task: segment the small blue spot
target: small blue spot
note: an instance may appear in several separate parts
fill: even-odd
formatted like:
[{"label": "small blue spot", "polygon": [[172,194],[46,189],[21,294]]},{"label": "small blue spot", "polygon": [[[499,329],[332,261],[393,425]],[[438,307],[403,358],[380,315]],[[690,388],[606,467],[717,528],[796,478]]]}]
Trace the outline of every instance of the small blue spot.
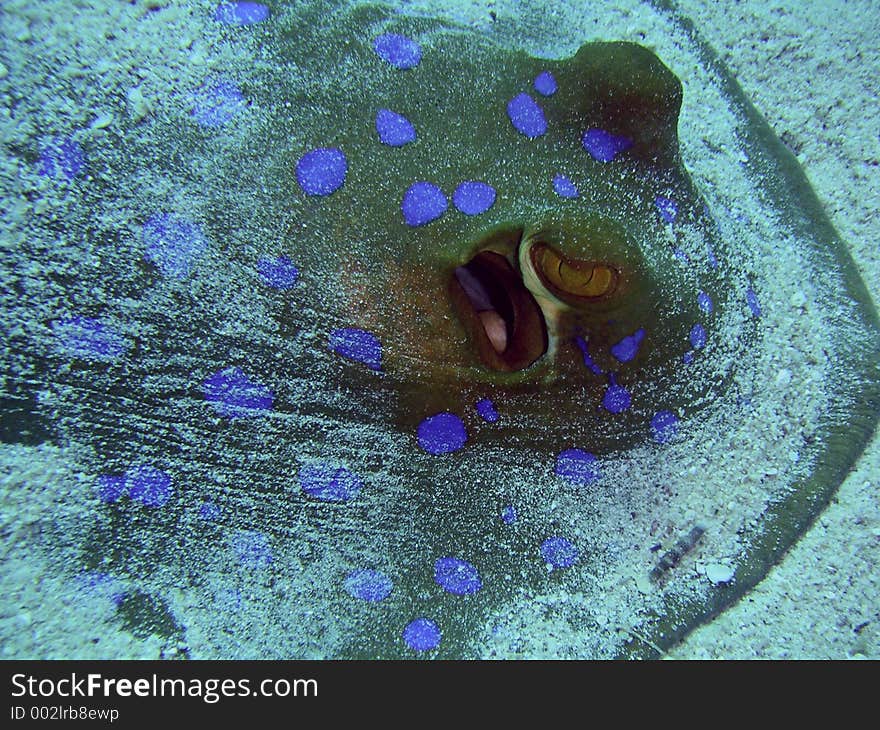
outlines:
[{"label": "small blue spot", "polygon": [[756,292],[749,286],[746,293],[746,301],[751,312],[754,317],[757,318],[761,317],[762,311]]},{"label": "small blue spot", "polygon": [[188,277],[194,263],[207,249],[208,243],[200,227],[186,219],[175,214],[167,213],[160,213],[152,216],[143,224],[142,233],[145,246],[145,258],[156,266],[163,275],[178,279]]},{"label": "small blue spot", "polygon": [[166,504],[172,495],[172,487],[171,478],[166,472],[149,465],[139,465],[129,469],[125,475],[125,487],[130,498],[152,508],[160,507]]},{"label": "small blue spot", "polygon": [[677,217],[678,209],[676,202],[666,197],[659,195],[655,197],[654,204],[661,218],[668,223],[673,223]]},{"label": "small blue spot", "polygon": [[612,354],[620,363],[632,361],[637,355],[639,347],[645,336],[645,329],[639,329],[632,335],[624,337],[616,344],[609,348]]},{"label": "small blue spot", "polygon": [[442,638],[441,632],[438,626],[432,621],[426,618],[417,618],[408,624],[405,628],[402,635],[405,642],[411,649],[420,652],[437,648]]},{"label": "small blue spot", "polygon": [[439,187],[429,182],[415,182],[407,191],[402,199],[401,208],[405,222],[411,227],[418,227],[434,221],[443,215],[448,207],[447,198]]},{"label": "small blue spot", "polygon": [[127,339],[97,319],[74,316],[75,317],[58,320],[52,323],[51,327],[60,348],[68,356],[81,359],[113,362],[126,353],[131,345]]},{"label": "small blue spot", "polygon": [[508,505],[503,508],[501,512],[501,518],[504,523],[509,525],[515,523],[517,519],[517,515],[515,510],[512,505]]},{"label": "small blue spot", "polygon": [[417,430],[417,436],[420,447],[428,453],[437,455],[455,452],[464,446],[468,437],[462,419],[451,413],[445,412],[427,418],[420,423]]},{"label": "small blue spot", "polygon": [[627,389],[617,384],[613,376],[611,376],[611,383],[606,390],[602,402],[603,407],[609,412],[613,414],[618,414],[631,408],[631,395]]},{"label": "small blue spot", "polygon": [[575,563],[579,556],[579,552],[575,546],[564,537],[554,536],[546,539],[541,545],[540,548],[541,555],[545,562],[555,568],[564,568],[569,567]]},{"label": "small blue spot", "polygon": [[100,499],[103,503],[115,503],[124,494],[126,487],[125,477],[106,475],[101,475],[98,479],[97,492]]},{"label": "small blue spot", "polygon": [[269,8],[262,3],[243,1],[221,2],[215,12],[214,19],[220,23],[237,26],[245,26],[261,22],[267,19],[269,15]]},{"label": "small blue spot", "polygon": [[586,131],[583,135],[582,142],[584,149],[596,160],[602,162],[610,162],[620,153],[632,147],[632,141],[626,137],[614,135],[602,129],[593,128]]},{"label": "small blue spot", "polygon": [[396,68],[402,70],[410,69],[418,65],[421,59],[421,47],[417,42],[405,36],[397,34],[384,34],[377,37],[374,41],[374,50],[380,58]]},{"label": "small blue spot", "polygon": [[347,160],[343,152],[337,148],[318,148],[305,153],[298,161],[296,167],[296,175],[299,185],[307,195],[316,196],[323,196],[331,194],[340,188],[344,183],[347,171]]},{"label": "small blue spot", "polygon": [[698,350],[705,346],[707,339],[705,328],[701,324],[697,323],[691,329],[689,335],[689,339],[692,346],[695,350]]},{"label": "small blue spot", "polygon": [[547,71],[543,71],[534,79],[534,87],[542,96],[551,96],[559,89],[555,78],[551,72]]},{"label": "small blue spot", "polygon": [[555,474],[573,485],[586,485],[596,482],[601,476],[594,454],[575,448],[563,450],[556,458]]},{"label": "small blue spot", "polygon": [[527,137],[533,139],[543,135],[547,130],[547,122],[543,111],[536,101],[527,93],[521,93],[510,101],[507,105],[507,115],[516,130]]},{"label": "small blue spot", "polygon": [[73,138],[55,137],[41,149],[37,171],[39,175],[55,178],[62,177],[69,181],[72,180],[84,170],[86,163],[86,159],[81,147]]},{"label": "small blue spot", "polygon": [[392,589],[392,581],[384,574],[378,571],[369,569],[354,570],[345,578],[344,585],[346,591],[353,597],[369,602],[376,602],[384,600],[390,593]]},{"label": "small blue spot", "polygon": [[200,507],[198,512],[200,519],[210,522],[216,520],[221,514],[218,506],[212,502],[203,502]]},{"label": "small blue spot", "polygon": [[469,595],[478,592],[482,586],[482,581],[476,568],[466,561],[452,557],[445,557],[435,560],[434,581],[448,592],[457,595]]},{"label": "small blue spot", "polygon": [[719,264],[718,261],[710,244],[707,242],[706,246],[707,258],[711,268],[717,268]]},{"label": "small blue spot", "polygon": [[230,121],[238,111],[245,107],[245,100],[239,88],[231,81],[224,79],[220,79],[212,82],[207,82],[192,95],[193,106],[191,114],[195,122],[204,127],[215,128],[222,126]]},{"label": "small blue spot", "polygon": [[677,433],[679,420],[673,412],[667,410],[663,410],[656,413],[652,418],[650,424],[655,442],[659,444],[664,444],[673,440]]},{"label": "small blue spot", "polygon": [[263,532],[248,530],[242,530],[235,533],[230,539],[230,546],[240,564],[249,569],[262,569],[268,567],[273,561],[273,556],[268,538]]},{"label": "small blue spot", "polygon": [[257,261],[257,270],[266,285],[273,289],[284,290],[292,288],[297,283],[299,271],[292,260],[285,256],[263,257]]},{"label": "small blue spot", "polygon": [[689,350],[684,354],[682,358],[682,362],[687,365],[692,363],[694,359],[694,354],[693,350]]},{"label": "small blue spot", "polygon": [[496,190],[491,186],[481,181],[465,181],[460,184],[453,193],[453,201],[457,209],[461,212],[468,215],[478,215],[490,210],[496,199]]},{"label": "small blue spot", "polygon": [[330,332],[329,343],[331,350],[343,357],[360,362],[377,371],[381,370],[382,356],[381,343],[377,337],[371,333],[357,328],[343,328]]},{"label": "small blue spot", "polygon": [[403,116],[388,109],[380,109],[376,116],[375,127],[380,140],[383,144],[394,147],[398,147],[415,141],[417,137],[415,128],[409,120]]},{"label": "small blue spot", "polygon": [[596,364],[588,350],[588,343],[580,336],[576,336],[574,339],[575,344],[580,350],[582,354],[585,366],[595,375],[600,375],[604,373],[597,363]]},{"label": "small blue spot", "polygon": [[301,488],[310,496],[322,501],[339,502],[346,502],[356,498],[362,487],[362,482],[359,476],[343,466],[326,462],[320,462],[303,465],[299,472],[299,480]]},{"label": "small blue spot", "polygon": [[263,415],[272,409],[275,394],[267,387],[251,379],[238,367],[230,367],[213,374],[204,381],[203,390],[206,400],[211,403],[218,414],[231,419]]},{"label": "small blue spot", "polygon": [[673,253],[676,258],[684,263],[689,263],[689,258],[682,248],[678,247],[674,247]]},{"label": "small blue spot", "polygon": [[561,197],[569,199],[577,198],[579,193],[573,181],[561,174],[556,174],[553,179],[553,187],[556,194]]},{"label": "small blue spot", "polygon": [[699,308],[706,314],[711,314],[713,310],[713,303],[711,297],[705,292],[701,291],[698,295],[697,299]]},{"label": "small blue spot", "polygon": [[485,398],[480,400],[476,404],[476,408],[477,412],[483,420],[489,423],[496,423],[499,419],[499,415],[491,399]]}]

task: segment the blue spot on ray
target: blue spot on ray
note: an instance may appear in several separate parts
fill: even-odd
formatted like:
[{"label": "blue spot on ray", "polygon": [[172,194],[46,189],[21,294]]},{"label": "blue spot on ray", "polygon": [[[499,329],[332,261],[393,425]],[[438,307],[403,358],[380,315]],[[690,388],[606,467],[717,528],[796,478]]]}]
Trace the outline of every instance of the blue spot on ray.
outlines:
[{"label": "blue spot on ray", "polygon": [[226,25],[245,26],[261,22],[267,19],[269,15],[269,8],[262,3],[239,0],[231,2],[222,2],[217,8],[214,15],[215,20]]},{"label": "blue spot on ray", "polygon": [[411,69],[418,65],[421,59],[421,49],[419,44],[412,39],[402,35],[393,33],[378,36],[374,41],[374,50],[380,58],[396,68],[402,70]]},{"label": "blue spot on ray", "polygon": [[302,466],[299,472],[299,480],[302,490],[310,496],[323,501],[340,502],[346,502],[356,498],[362,487],[362,482],[359,476],[344,466],[328,462],[320,462]]},{"label": "blue spot on ray", "polygon": [[547,132],[547,122],[543,110],[533,98],[527,93],[521,93],[512,99],[507,106],[507,115],[515,129],[522,134],[529,138],[538,138]]},{"label": "blue spot on ray", "polygon": [[467,595],[474,594],[482,588],[482,581],[476,568],[469,562],[453,557],[445,557],[435,560],[434,581],[448,592],[457,595]]},{"label": "blue spot on ray", "polygon": [[432,620],[421,617],[410,622],[405,628],[402,635],[405,643],[412,649],[419,652],[434,649],[438,646],[441,640],[442,636],[440,629]]},{"label": "blue spot on ray", "polygon": [[142,233],[145,246],[145,258],[156,266],[164,276],[181,279],[188,276],[195,262],[207,250],[208,242],[198,225],[182,217],[172,213],[160,213],[152,216],[143,224]]},{"label": "blue spot on ray", "polygon": [[756,292],[750,287],[746,290],[746,302],[752,314],[755,318],[761,317],[762,311]]},{"label": "blue spot on ray", "polygon": [[222,126],[230,121],[238,111],[245,106],[245,100],[239,88],[231,81],[223,79],[205,83],[192,95],[193,105],[191,114],[195,122],[204,127],[213,128]]},{"label": "blue spot on ray", "polygon": [[571,448],[563,451],[557,456],[555,470],[555,474],[571,484],[578,486],[590,484],[600,479],[601,476],[595,455],[576,448]]},{"label": "blue spot on ray", "polygon": [[595,375],[601,375],[603,372],[599,365],[595,362],[589,352],[588,344],[581,335],[574,338],[574,342],[581,352],[585,366]]},{"label": "blue spot on ray", "polygon": [[693,348],[697,350],[705,346],[707,339],[707,335],[705,329],[701,324],[697,323],[691,329],[689,335],[689,340]]},{"label": "blue spot on ray", "polygon": [[125,489],[131,499],[139,502],[148,507],[154,508],[163,506],[170,499],[173,490],[171,477],[163,471],[150,465],[138,465],[129,469],[125,475]]},{"label": "blue spot on ray", "polygon": [[120,476],[102,475],[98,477],[97,492],[100,500],[105,503],[113,503],[119,500],[125,492],[126,486],[125,478]]},{"label": "blue spot on ray", "polygon": [[534,81],[534,89],[544,96],[551,96],[559,89],[555,78],[551,72],[547,71],[543,71],[537,75]]},{"label": "blue spot on ray", "polygon": [[553,179],[553,187],[556,194],[561,197],[571,199],[579,197],[579,193],[574,183],[567,177],[561,174],[556,174]]},{"label": "blue spot on ray", "polygon": [[203,390],[206,400],[212,404],[218,414],[231,419],[263,415],[273,407],[274,395],[269,388],[251,379],[238,367],[230,367],[213,374],[204,381]]},{"label": "blue spot on ray", "polygon": [[660,444],[667,443],[675,438],[677,432],[679,420],[672,411],[663,410],[656,413],[652,418],[650,423],[654,440]]},{"label": "blue spot on ray", "polygon": [[632,147],[632,141],[626,137],[614,135],[604,130],[594,128],[586,131],[582,138],[583,148],[596,160],[602,162],[610,162],[620,153]]},{"label": "blue spot on ray", "polygon": [[540,547],[540,553],[545,562],[555,568],[562,568],[569,567],[575,563],[579,556],[579,552],[575,546],[568,540],[559,536],[553,536],[545,540]]},{"label": "blue spot on ray", "polygon": [[220,516],[220,509],[214,502],[203,502],[200,507],[198,512],[200,519],[210,522],[216,519]]},{"label": "blue spot on ray", "polygon": [[421,448],[430,454],[437,455],[451,453],[463,447],[467,440],[467,433],[461,419],[452,413],[444,412],[425,419],[419,424],[417,431],[418,442]]},{"label": "blue spot on ray", "polygon": [[286,290],[291,288],[297,283],[299,271],[292,261],[292,260],[285,256],[273,257],[264,257],[259,259],[257,265],[257,270],[266,285],[272,288],[280,290]]},{"label": "blue spot on ray", "polygon": [[509,525],[514,523],[516,521],[517,517],[516,511],[512,505],[508,505],[503,508],[501,512],[501,518],[504,523]]},{"label": "blue spot on ray", "polygon": [[602,404],[605,409],[610,413],[617,414],[629,409],[631,406],[631,395],[627,389],[617,384],[614,375],[610,376],[611,382],[607,388],[603,397]]},{"label": "blue spot on ray", "polygon": [[305,153],[298,161],[296,167],[296,175],[299,185],[307,195],[316,196],[328,195],[339,189],[344,183],[347,171],[347,160],[343,152],[336,148],[318,148]]},{"label": "blue spot on ray", "polygon": [[53,322],[51,326],[60,348],[67,356],[88,360],[107,362],[116,361],[129,350],[130,343],[126,338],[98,319],[75,316]]},{"label": "blue spot on ray", "polygon": [[411,227],[418,227],[431,222],[442,216],[448,208],[448,202],[446,196],[439,187],[429,182],[422,182],[413,183],[403,196],[401,207],[405,223]]},{"label": "blue spot on ray", "polygon": [[383,600],[392,592],[392,581],[384,574],[379,571],[368,569],[359,569],[348,574],[344,582],[345,589],[352,597],[369,602],[377,602]]},{"label": "blue spot on ray", "polygon": [[623,338],[617,343],[610,348],[612,355],[621,363],[631,361],[636,357],[639,347],[645,336],[645,329],[639,329],[632,335]]},{"label": "blue spot on ray", "polygon": [[373,370],[381,370],[382,358],[381,344],[378,338],[370,332],[355,328],[342,328],[331,332],[329,338],[330,349],[343,357],[363,363]]},{"label": "blue spot on ray", "polygon": [[262,569],[268,567],[273,561],[273,556],[268,537],[262,532],[250,530],[241,530],[232,535],[229,542],[234,555],[242,566],[251,569]]},{"label": "blue spot on ray", "polygon": [[402,115],[387,109],[380,109],[376,114],[375,127],[380,140],[383,144],[394,147],[398,147],[415,141],[417,137],[415,128],[409,120]]},{"label": "blue spot on ray", "polygon": [[496,423],[499,419],[499,415],[492,401],[487,398],[479,400],[476,404],[476,408],[477,412],[483,420],[490,423]]},{"label": "blue spot on ray", "polygon": [[671,224],[675,221],[678,211],[678,206],[674,201],[664,196],[656,195],[654,202],[655,206],[661,218],[666,222]]},{"label": "blue spot on ray", "polygon": [[62,177],[68,181],[72,180],[85,170],[86,159],[81,147],[73,138],[55,137],[40,150],[39,163],[37,170],[39,175],[55,178]]},{"label": "blue spot on ray", "polygon": [[713,303],[711,297],[705,292],[701,291],[698,295],[697,299],[700,309],[706,314],[711,314],[713,310]]},{"label": "blue spot on ray", "polygon": [[496,192],[492,186],[480,181],[465,181],[460,184],[453,193],[453,201],[457,209],[461,212],[468,215],[479,215],[489,210],[495,202]]}]

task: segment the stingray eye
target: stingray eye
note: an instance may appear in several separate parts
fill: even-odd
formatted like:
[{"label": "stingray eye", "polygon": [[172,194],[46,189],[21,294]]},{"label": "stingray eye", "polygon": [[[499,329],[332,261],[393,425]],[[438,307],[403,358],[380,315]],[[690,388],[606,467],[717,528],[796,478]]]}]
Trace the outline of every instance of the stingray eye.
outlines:
[{"label": "stingray eye", "polygon": [[559,299],[575,306],[613,295],[620,283],[620,272],[614,267],[604,262],[569,259],[545,243],[538,243],[531,246],[530,253],[533,268],[546,288]]}]

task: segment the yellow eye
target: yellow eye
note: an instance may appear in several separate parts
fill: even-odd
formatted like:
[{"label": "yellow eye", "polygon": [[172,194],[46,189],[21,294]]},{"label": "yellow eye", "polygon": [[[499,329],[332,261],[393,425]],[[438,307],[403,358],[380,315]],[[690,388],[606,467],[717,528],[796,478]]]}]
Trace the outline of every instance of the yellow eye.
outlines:
[{"label": "yellow eye", "polygon": [[615,292],[619,284],[620,274],[616,268],[603,262],[569,259],[545,243],[537,243],[531,247],[530,253],[533,266],[545,287],[558,298],[568,303],[575,305],[609,296]]}]

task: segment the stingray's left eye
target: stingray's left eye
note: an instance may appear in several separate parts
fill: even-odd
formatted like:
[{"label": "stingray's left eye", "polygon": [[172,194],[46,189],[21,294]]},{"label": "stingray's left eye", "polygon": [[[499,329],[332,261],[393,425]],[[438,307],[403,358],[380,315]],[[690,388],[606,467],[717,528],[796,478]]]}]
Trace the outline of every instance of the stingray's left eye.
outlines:
[{"label": "stingray's left eye", "polygon": [[539,242],[531,246],[529,252],[533,269],[549,292],[559,299],[573,306],[582,305],[614,294],[620,284],[620,272],[612,266],[602,262],[571,259],[565,256],[547,244]]}]

